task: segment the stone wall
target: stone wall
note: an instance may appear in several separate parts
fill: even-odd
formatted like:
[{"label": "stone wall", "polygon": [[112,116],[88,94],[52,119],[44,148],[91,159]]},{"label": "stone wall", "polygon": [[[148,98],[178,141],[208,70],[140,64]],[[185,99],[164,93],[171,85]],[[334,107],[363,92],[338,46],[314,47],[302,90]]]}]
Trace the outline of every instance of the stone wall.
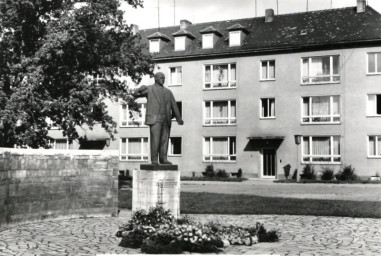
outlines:
[{"label": "stone wall", "polygon": [[22,223],[55,219],[63,219],[83,217],[110,216],[117,214],[118,206],[118,151],[78,150],[41,150],[0,148],[0,230]]}]

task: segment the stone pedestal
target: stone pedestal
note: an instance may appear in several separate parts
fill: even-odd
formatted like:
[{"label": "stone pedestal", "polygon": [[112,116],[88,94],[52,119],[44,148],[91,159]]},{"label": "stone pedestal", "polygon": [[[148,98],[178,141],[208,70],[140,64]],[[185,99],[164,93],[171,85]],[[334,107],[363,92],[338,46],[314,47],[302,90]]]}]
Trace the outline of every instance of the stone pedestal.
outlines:
[{"label": "stone pedestal", "polygon": [[164,209],[169,209],[176,219],[180,216],[180,173],[177,165],[155,165],[145,164],[140,166],[140,170],[133,170],[133,180],[132,211],[143,209],[148,211],[152,207],[159,205],[163,206]]}]

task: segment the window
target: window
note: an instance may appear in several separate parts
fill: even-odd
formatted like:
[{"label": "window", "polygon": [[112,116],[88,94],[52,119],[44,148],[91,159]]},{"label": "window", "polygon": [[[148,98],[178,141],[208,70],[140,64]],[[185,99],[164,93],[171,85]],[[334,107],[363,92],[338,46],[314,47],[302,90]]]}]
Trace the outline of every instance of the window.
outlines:
[{"label": "window", "polygon": [[205,75],[204,88],[207,89],[218,89],[235,88],[236,86],[236,65],[237,64],[234,63],[230,64],[225,64],[209,65],[205,65],[205,69],[204,71]]},{"label": "window", "polygon": [[179,67],[171,67],[170,70],[170,84],[168,85],[181,85],[182,83],[182,68],[181,66]]},{"label": "window", "polygon": [[[176,102],[176,103],[180,113],[180,116],[183,117],[182,112],[182,103],[183,102],[180,101]],[[172,120],[174,120],[175,122],[176,119],[173,111],[172,114]]]},{"label": "window", "polygon": [[141,113],[135,111],[131,111],[132,116],[130,116],[130,112],[127,104],[122,104],[121,106],[120,125],[122,127],[133,127],[140,126],[144,125],[145,120],[146,108],[146,103],[141,103],[139,104]]},{"label": "window", "polygon": [[178,36],[180,37],[175,37],[175,51],[181,51],[185,50],[185,36]]},{"label": "window", "polygon": [[234,100],[230,100],[226,101],[205,101],[204,104],[204,122],[203,120],[204,125],[235,125],[236,123],[236,101]]},{"label": "window", "polygon": [[47,117],[46,116],[45,121],[49,128],[53,130],[59,129],[59,127],[57,125],[51,118]]},{"label": "window", "polygon": [[269,61],[261,61],[261,80],[275,80],[275,60],[271,60]]},{"label": "window", "polygon": [[368,156],[371,157],[381,157],[381,136],[368,136]]},{"label": "window", "polygon": [[340,163],[341,159],[340,150],[340,136],[304,136],[302,143],[302,163]]},{"label": "window", "polygon": [[368,53],[368,68],[367,70],[368,74],[381,74],[381,53]]},{"label": "window", "polygon": [[49,141],[49,145],[52,149],[61,150],[68,150],[73,149],[73,144],[68,141],[67,139],[52,139]]},{"label": "window", "polygon": [[121,160],[130,161],[147,161],[148,159],[148,138],[121,138],[120,158]]},{"label": "window", "polygon": [[151,39],[149,42],[149,52],[152,53],[156,53],[160,51],[160,39]]},{"label": "window", "polygon": [[213,39],[214,35],[212,34],[203,34],[202,37],[202,48],[204,49],[213,48]]},{"label": "window", "polygon": [[340,77],[339,56],[325,56],[321,57],[302,58],[302,84],[309,84],[330,83],[335,83],[340,82]]},{"label": "window", "polygon": [[265,99],[261,99],[261,113],[260,117],[263,118],[275,118],[275,99],[273,98],[263,98]]},{"label": "window", "polygon": [[381,116],[381,94],[371,94],[373,95],[368,95],[367,106],[367,115],[370,116]]},{"label": "window", "polygon": [[98,85],[103,82],[105,81],[105,75],[101,73],[97,72],[93,72],[95,73],[92,73],[92,78],[96,85]]},{"label": "window", "polygon": [[236,137],[205,137],[204,140],[204,147],[203,160],[206,161],[236,161]]},{"label": "window", "polygon": [[169,140],[168,155],[171,156],[180,156],[182,153],[182,138],[180,137],[171,137]]},{"label": "window", "polygon": [[241,44],[241,31],[233,31],[229,32],[229,45],[230,47],[235,46],[240,46]]},{"label": "window", "polygon": [[302,97],[302,123],[340,123],[340,96],[315,96],[313,97]]}]

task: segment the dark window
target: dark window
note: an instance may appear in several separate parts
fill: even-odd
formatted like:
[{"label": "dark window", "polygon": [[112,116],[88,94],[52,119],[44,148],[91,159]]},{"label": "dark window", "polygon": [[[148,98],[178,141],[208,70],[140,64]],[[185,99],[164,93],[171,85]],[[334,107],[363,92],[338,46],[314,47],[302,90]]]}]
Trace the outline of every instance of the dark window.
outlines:
[{"label": "dark window", "polygon": [[169,150],[169,154],[172,155],[181,155],[182,153],[182,138],[180,137],[171,137],[170,139]]},{"label": "dark window", "polygon": [[[176,102],[178,108],[180,113],[181,119],[182,117],[182,102],[180,101],[178,102]],[[175,116],[173,111],[172,114],[172,119],[175,120]]]}]

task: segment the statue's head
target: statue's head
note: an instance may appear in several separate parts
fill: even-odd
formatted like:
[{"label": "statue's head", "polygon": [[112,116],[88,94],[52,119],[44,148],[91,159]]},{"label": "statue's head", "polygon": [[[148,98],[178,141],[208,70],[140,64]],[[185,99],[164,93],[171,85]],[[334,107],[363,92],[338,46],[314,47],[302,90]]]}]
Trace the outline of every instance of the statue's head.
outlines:
[{"label": "statue's head", "polygon": [[154,74],[155,83],[156,83],[160,85],[163,85],[165,81],[165,76],[162,72],[158,72]]}]

